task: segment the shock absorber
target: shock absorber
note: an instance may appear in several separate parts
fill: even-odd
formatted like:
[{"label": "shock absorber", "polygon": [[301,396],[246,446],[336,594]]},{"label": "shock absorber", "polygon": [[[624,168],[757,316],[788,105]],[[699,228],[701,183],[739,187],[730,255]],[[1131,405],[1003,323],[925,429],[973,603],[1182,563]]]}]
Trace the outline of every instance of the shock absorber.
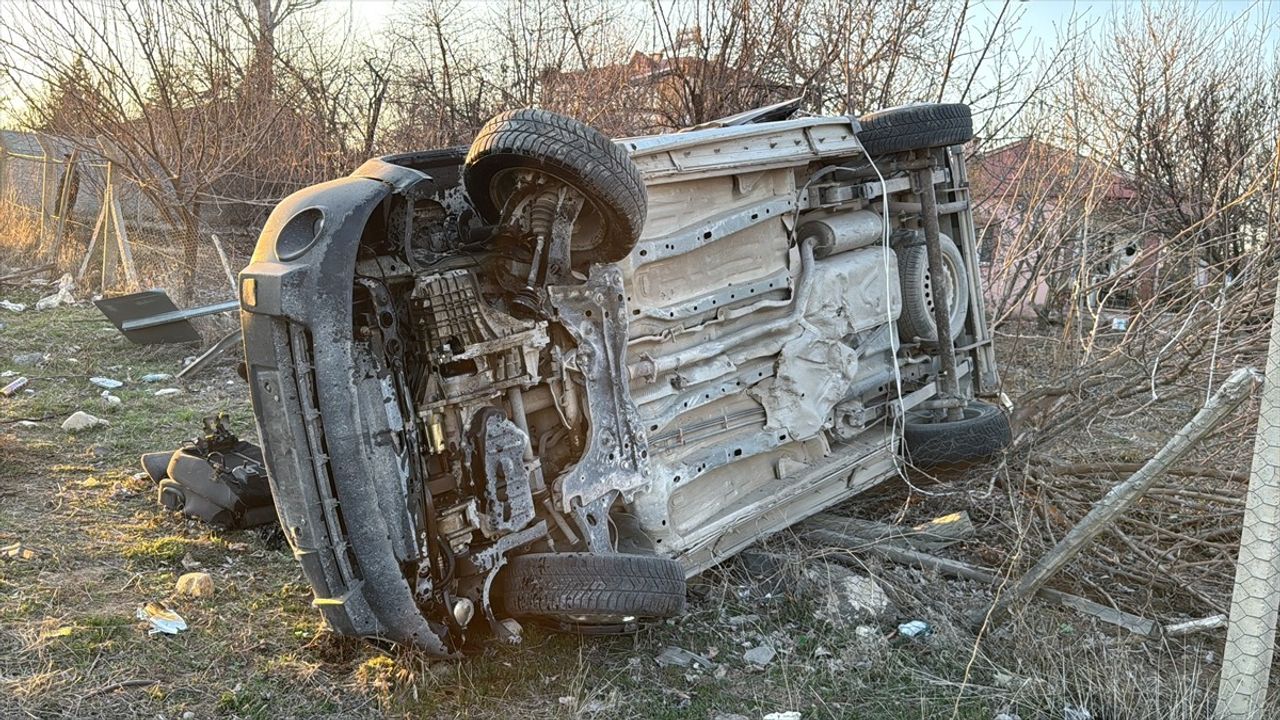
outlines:
[{"label": "shock absorber", "polygon": [[540,193],[536,198],[531,201],[529,208],[529,219],[531,235],[544,243],[550,239],[558,203],[557,193],[548,191]]}]

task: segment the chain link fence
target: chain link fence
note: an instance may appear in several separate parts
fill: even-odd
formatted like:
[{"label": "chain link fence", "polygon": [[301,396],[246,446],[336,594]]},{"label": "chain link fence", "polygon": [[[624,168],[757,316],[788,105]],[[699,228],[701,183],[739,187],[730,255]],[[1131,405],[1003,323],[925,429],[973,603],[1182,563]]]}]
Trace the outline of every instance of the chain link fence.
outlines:
[{"label": "chain link fence", "polygon": [[1278,292],[1272,319],[1264,385],[1258,415],[1251,470],[1242,523],[1241,534],[1217,706],[1218,720],[1253,720],[1263,717],[1275,644],[1277,612],[1280,607],[1280,296]]},{"label": "chain link fence", "polygon": [[[51,262],[59,273],[71,273],[75,278],[78,295],[160,288],[179,296],[186,272],[185,246],[192,241],[198,249],[194,291],[188,302],[195,303],[224,299],[233,294],[220,253],[233,273],[248,262],[257,229],[255,225],[206,224],[194,232],[171,220],[134,179],[83,143],[44,134],[0,131],[0,252],[25,266]],[[104,250],[108,242],[119,248],[120,236],[126,241],[136,273],[116,272],[104,265]],[[264,213],[264,208],[255,205],[249,215]],[[206,215],[223,217],[216,206]]]}]

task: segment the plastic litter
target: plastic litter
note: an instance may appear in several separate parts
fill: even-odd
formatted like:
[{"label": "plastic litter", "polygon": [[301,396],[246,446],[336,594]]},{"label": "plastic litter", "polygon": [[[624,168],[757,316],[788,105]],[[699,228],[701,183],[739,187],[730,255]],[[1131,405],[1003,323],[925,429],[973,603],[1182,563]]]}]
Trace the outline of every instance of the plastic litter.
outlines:
[{"label": "plastic litter", "polygon": [[775,712],[764,715],[763,720],[802,720],[802,716],[800,712],[796,711],[783,711],[779,712]]},{"label": "plastic litter", "polygon": [[1,547],[0,548],[0,558],[11,560],[19,560],[26,561],[35,559],[38,555],[35,550],[19,542],[17,542]]},{"label": "plastic litter", "polygon": [[0,395],[7,397],[11,397],[28,384],[28,379],[25,377],[19,377],[17,378],[0,389]]},{"label": "plastic litter", "polygon": [[100,376],[98,377],[92,377],[88,380],[93,384],[101,388],[108,390],[116,389],[122,387],[124,383],[114,379]]},{"label": "plastic litter", "polygon": [[150,625],[149,634],[166,634],[175,635],[188,629],[186,621],[174,611],[157,602],[150,602],[137,609],[136,616]]},{"label": "plastic litter", "polygon": [[74,288],[74,281],[71,274],[63,274],[58,283],[58,288],[55,294],[44,297],[37,301],[35,309],[39,311],[55,308],[63,304],[73,304],[75,301],[72,292]]},{"label": "plastic litter", "polygon": [[172,379],[172,375],[168,373],[150,373],[139,377],[140,381],[146,383],[154,383]]},{"label": "plastic litter", "polygon": [[154,395],[157,397],[163,397],[172,396],[182,393],[181,389],[177,388],[165,388],[155,392]]},{"label": "plastic litter", "polygon": [[696,662],[708,668],[715,666],[708,658],[676,646],[668,646],[655,657],[655,661],[659,666],[668,667],[688,667]]},{"label": "plastic litter", "polygon": [[103,400],[105,402],[110,405],[117,405],[122,403],[122,399],[119,397],[114,395],[108,390],[103,390],[100,396]]},{"label": "plastic litter", "polygon": [[914,620],[898,625],[898,634],[901,636],[914,639],[922,638],[927,636],[933,634],[933,628],[927,623],[921,620]]},{"label": "plastic litter", "polygon": [[13,312],[18,313],[25,311],[26,305],[21,303],[17,303],[6,300],[0,300],[0,308]]},{"label": "plastic litter", "polygon": [[743,656],[746,661],[755,665],[763,667],[769,664],[775,658],[777,653],[775,649],[767,645],[762,645],[750,649],[745,652]]}]

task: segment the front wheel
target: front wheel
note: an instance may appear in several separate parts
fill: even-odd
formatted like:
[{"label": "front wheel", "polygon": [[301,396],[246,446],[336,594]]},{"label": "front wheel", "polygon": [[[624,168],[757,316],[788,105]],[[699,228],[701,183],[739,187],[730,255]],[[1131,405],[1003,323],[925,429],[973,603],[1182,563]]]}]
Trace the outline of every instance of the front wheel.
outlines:
[{"label": "front wheel", "polygon": [[639,238],[647,215],[647,192],[641,173],[624,149],[593,128],[574,119],[543,110],[529,108],[505,112],[494,117],[479,131],[464,160],[463,177],[468,195],[482,218],[497,223],[504,207],[523,179],[540,178],[568,186],[581,195],[586,203],[575,222],[571,242],[573,264],[581,270],[591,263],[610,263],[625,259]]},{"label": "front wheel", "polygon": [[649,555],[572,553],[532,553],[513,557],[498,577],[503,606],[512,617],[540,620],[562,628],[583,631],[625,631],[637,628],[644,622],[678,616],[684,612],[686,584],[682,567],[675,560]]}]

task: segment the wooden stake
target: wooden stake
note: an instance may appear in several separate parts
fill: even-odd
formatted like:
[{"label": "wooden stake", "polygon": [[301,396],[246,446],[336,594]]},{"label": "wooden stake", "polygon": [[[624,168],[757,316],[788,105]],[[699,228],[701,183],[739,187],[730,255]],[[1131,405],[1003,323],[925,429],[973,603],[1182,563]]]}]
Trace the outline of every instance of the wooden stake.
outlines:
[{"label": "wooden stake", "polygon": [[215,233],[211,235],[211,239],[230,285],[233,295],[238,294],[238,288],[235,274],[232,270],[227,256],[218,235]]},{"label": "wooden stake", "polygon": [[107,204],[104,202],[96,220],[94,228],[91,234],[91,238],[85,254],[76,276],[77,281],[82,280],[92,259],[101,233],[105,231],[106,224]]},{"label": "wooden stake", "polygon": [[112,210],[115,204],[113,199],[114,191],[110,181],[111,175],[110,165],[108,165],[107,177],[108,181],[104,197],[104,210],[106,221],[103,249],[101,289],[104,294],[116,284],[116,271],[119,260],[120,247],[118,241],[111,238],[111,232],[115,226],[115,222],[112,216]]},{"label": "wooden stake", "polygon": [[74,206],[75,200],[71,191],[78,161],[78,149],[73,149],[64,164],[63,182],[59,191],[58,214],[53,237],[47,251],[47,257],[56,260],[61,246],[68,216]]},{"label": "wooden stake", "polygon": [[116,236],[118,255],[125,272],[126,281],[131,289],[137,287],[137,271],[134,262],[126,227],[123,219],[118,200],[113,188],[110,193],[110,209]]}]

